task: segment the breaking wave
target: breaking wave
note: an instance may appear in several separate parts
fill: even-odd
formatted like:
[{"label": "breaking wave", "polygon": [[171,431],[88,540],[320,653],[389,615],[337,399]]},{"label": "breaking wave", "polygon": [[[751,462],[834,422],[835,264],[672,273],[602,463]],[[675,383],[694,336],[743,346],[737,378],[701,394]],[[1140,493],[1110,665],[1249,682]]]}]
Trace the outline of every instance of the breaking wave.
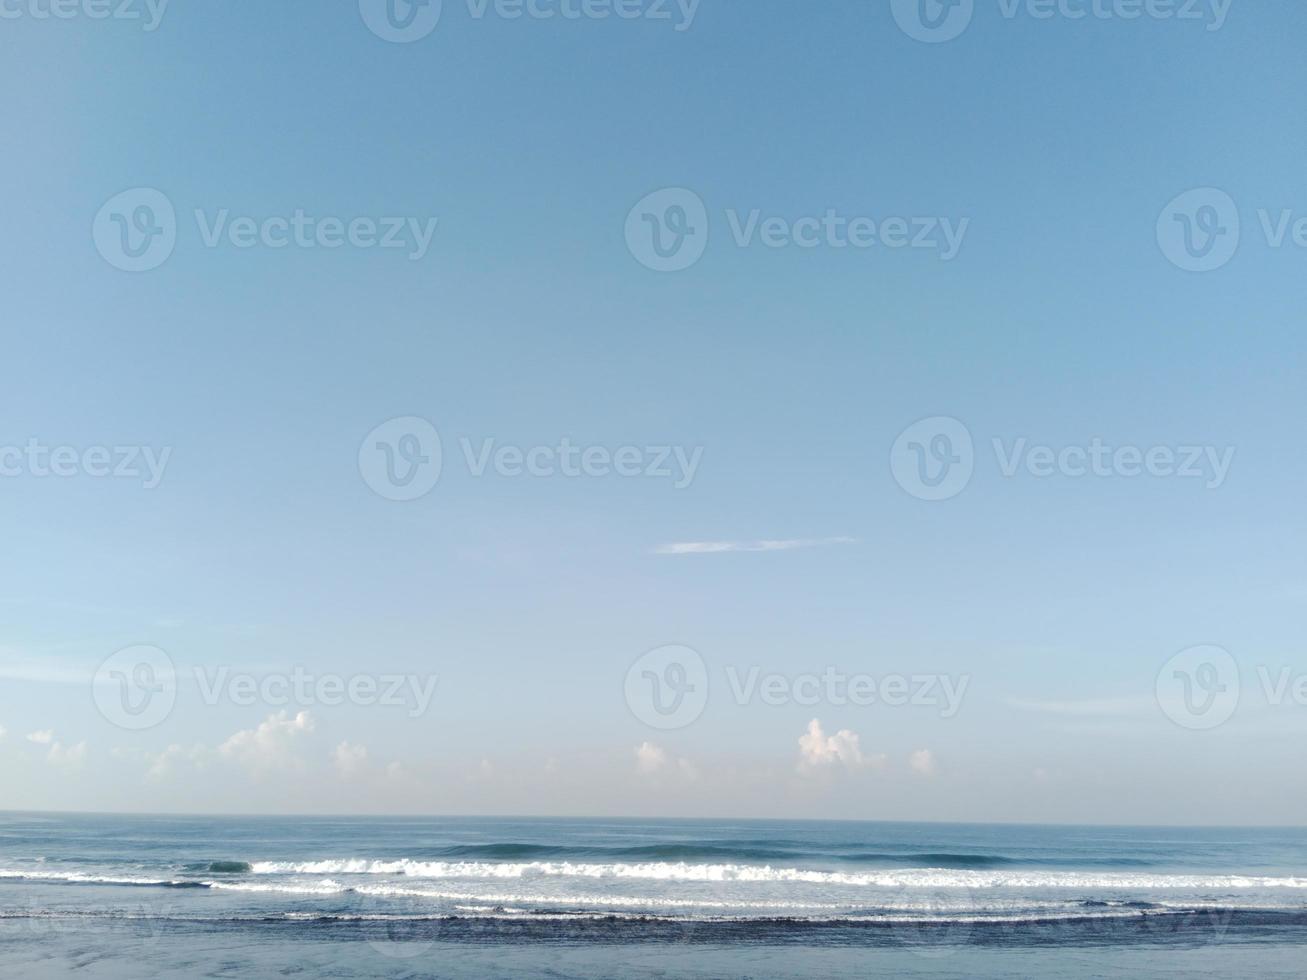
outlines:
[{"label": "breaking wave", "polygon": [[597,863],[536,861],[524,862],[464,862],[401,860],[331,859],[295,862],[254,862],[251,867],[254,875],[379,875],[434,879],[514,879],[530,877],[554,877],[632,879],[698,882],[788,882],[885,888],[945,888],[985,889],[994,888],[1108,889],[1151,890],[1155,889],[1234,890],[1257,888],[1307,889],[1307,877],[1280,877],[1245,875],[1152,874],[1141,872],[1108,872],[918,868],[877,871],[831,871],[739,864],[694,864],[686,862]]}]

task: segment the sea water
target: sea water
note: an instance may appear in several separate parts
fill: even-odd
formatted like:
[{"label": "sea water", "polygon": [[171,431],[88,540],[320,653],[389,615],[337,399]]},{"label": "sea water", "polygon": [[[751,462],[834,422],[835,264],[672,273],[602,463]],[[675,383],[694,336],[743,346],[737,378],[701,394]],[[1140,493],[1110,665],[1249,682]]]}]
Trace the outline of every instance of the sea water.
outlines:
[{"label": "sea water", "polygon": [[0,814],[0,975],[137,977],[300,972],[343,977],[436,976],[834,976],[883,972],[901,976],[1097,976],[1129,971],[1136,976],[1302,976],[1307,962],[1307,830],[1178,829],[779,821],[451,818],[239,818]]}]

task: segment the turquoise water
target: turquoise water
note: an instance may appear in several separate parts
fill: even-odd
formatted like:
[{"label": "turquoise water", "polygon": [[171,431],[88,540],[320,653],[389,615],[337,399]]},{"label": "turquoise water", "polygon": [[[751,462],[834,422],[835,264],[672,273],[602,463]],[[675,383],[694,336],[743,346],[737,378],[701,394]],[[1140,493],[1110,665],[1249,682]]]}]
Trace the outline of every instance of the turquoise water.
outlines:
[{"label": "turquoise water", "polygon": [[1219,969],[1299,976],[1307,923],[1307,832],[1299,830],[1148,829],[754,821],[120,817],[0,814],[0,968],[33,976],[151,976],[301,970],[346,977],[488,975],[840,975],[872,965],[904,976],[1018,975],[1035,961],[1043,975],[1090,976],[1127,968],[1139,975],[1166,975],[1192,956],[1188,976]]}]

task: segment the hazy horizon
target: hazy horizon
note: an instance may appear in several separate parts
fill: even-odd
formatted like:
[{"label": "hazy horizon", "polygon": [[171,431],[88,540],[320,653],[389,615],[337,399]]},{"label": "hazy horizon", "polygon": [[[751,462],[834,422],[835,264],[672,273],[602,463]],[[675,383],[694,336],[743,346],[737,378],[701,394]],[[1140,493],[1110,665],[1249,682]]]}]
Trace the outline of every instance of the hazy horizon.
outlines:
[{"label": "hazy horizon", "polygon": [[335,813],[287,812],[110,811],[102,810],[0,810],[0,815],[19,815],[108,816],[112,817],[279,820],[391,820],[402,821],[482,819],[496,821],[551,821],[684,822],[741,824],[754,822],[765,823],[802,823],[930,825],[965,827],[1034,827],[1080,829],[1112,829],[1297,830],[1307,829],[1307,824],[1110,823],[1043,822],[1025,821],[903,820],[849,817],[787,817],[674,815],[670,816],[654,816],[646,814],[506,813],[403,813],[339,812]]}]

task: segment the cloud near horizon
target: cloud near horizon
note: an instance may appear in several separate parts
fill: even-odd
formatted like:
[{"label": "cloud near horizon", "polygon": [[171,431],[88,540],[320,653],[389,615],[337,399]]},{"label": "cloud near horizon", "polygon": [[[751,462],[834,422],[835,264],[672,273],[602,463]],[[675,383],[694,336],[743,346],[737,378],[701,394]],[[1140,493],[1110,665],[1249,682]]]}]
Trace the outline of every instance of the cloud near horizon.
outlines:
[{"label": "cloud near horizon", "polygon": [[800,753],[798,768],[801,773],[809,773],[819,770],[840,767],[847,769],[857,769],[867,767],[882,768],[886,761],[885,755],[865,756],[861,748],[859,735],[847,729],[843,729],[830,736],[825,735],[819,719],[812,719],[809,723],[806,732],[798,738]]},{"label": "cloud near horizon", "polygon": [[699,772],[696,766],[685,758],[672,759],[663,748],[649,741],[645,741],[635,749],[638,773],[651,776],[665,772],[673,772],[686,779],[692,781],[698,778]]},{"label": "cloud near horizon", "polygon": [[359,774],[365,769],[368,763],[368,751],[365,746],[343,741],[335,749],[332,754],[332,761],[338,773],[343,777],[351,777]]},{"label": "cloud near horizon", "polygon": [[[25,736],[27,742],[44,747],[48,747],[47,760],[50,764],[72,768],[80,767],[87,757],[89,747],[84,740],[73,745],[65,745],[57,739],[53,730],[40,730],[32,732]],[[0,727],[0,736],[4,735],[4,729]]]},{"label": "cloud near horizon", "polygon": [[293,749],[299,736],[313,732],[316,724],[308,711],[301,711],[292,718],[284,710],[271,715],[255,729],[239,731],[218,747],[218,752],[225,759],[236,761],[255,771],[264,771],[300,767],[303,763]]},{"label": "cloud near horizon", "polygon": [[933,753],[928,749],[920,749],[912,753],[909,758],[909,765],[913,772],[922,776],[934,776],[937,770],[937,766]]}]

